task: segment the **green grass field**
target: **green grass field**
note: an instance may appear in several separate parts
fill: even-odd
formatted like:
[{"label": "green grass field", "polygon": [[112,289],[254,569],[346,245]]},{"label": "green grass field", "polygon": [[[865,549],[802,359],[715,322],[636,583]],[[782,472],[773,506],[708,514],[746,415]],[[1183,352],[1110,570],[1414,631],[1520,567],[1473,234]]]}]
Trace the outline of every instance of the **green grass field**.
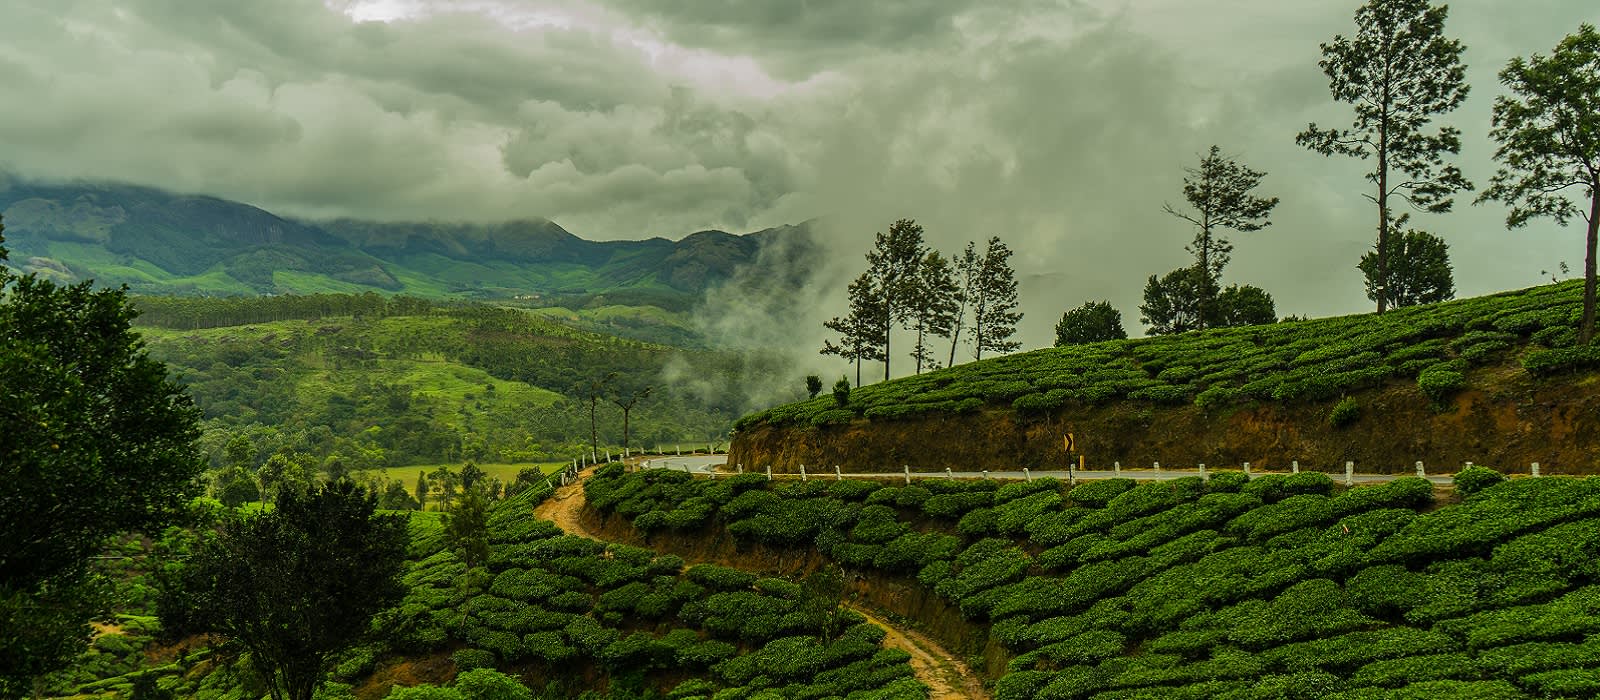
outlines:
[{"label": "green grass field", "polygon": [[[492,478],[497,478],[504,483],[513,482],[522,469],[537,468],[546,474],[555,473],[570,463],[564,462],[543,462],[537,463],[486,464],[476,465]],[[409,486],[415,484],[420,474],[430,473],[447,466],[454,472],[459,472],[463,464],[456,464],[431,464],[368,470],[368,472],[385,480],[398,479]]]}]

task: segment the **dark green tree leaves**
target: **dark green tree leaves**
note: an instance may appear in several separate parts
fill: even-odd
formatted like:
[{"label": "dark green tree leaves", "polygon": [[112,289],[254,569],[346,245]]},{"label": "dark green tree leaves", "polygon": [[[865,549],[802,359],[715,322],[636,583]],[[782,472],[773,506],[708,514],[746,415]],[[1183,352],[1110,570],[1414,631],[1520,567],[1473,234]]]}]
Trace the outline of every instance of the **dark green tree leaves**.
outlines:
[{"label": "dark green tree leaves", "polygon": [[1440,238],[1419,230],[1400,230],[1408,217],[1402,216],[1393,223],[1395,228],[1388,240],[1390,248],[1387,255],[1387,280],[1378,280],[1378,256],[1376,251],[1365,254],[1358,265],[1364,276],[1368,298],[1376,301],[1379,293],[1388,293],[1388,305],[1394,308],[1445,301],[1454,298],[1453,276],[1448,253],[1448,245]]},{"label": "dark green tree leaves", "polygon": [[[1197,232],[1188,249],[1195,256],[1197,267],[1211,276],[1214,281],[1220,279],[1222,270],[1230,260],[1232,245],[1221,233],[1222,229],[1246,232],[1256,231],[1271,225],[1269,215],[1279,202],[1277,198],[1258,197],[1252,194],[1265,176],[1265,172],[1255,171],[1222,154],[1219,146],[1212,146],[1197,168],[1186,168],[1183,192],[1190,209],[1179,209],[1167,204],[1164,208],[1166,212],[1193,225]],[[1199,302],[1203,310],[1213,299],[1203,295]],[[1203,328],[1208,314],[1202,312],[1199,316]]]},{"label": "dark green tree leaves", "polygon": [[[1506,226],[1517,229],[1537,217],[1550,217],[1563,227],[1577,214],[1587,221],[1584,306],[1579,338],[1586,343],[1594,336],[1596,312],[1596,250],[1600,227],[1600,34],[1593,25],[1583,24],[1577,33],[1564,39],[1550,56],[1514,57],[1498,77],[1512,94],[1496,99],[1491,136],[1499,144],[1494,157],[1502,166],[1478,201],[1499,200],[1511,206]],[[1582,191],[1588,198],[1586,215],[1571,194]]]},{"label": "dark green tree leaves", "polygon": [[1128,338],[1122,323],[1121,313],[1107,301],[1087,302],[1082,306],[1065,312],[1056,327],[1056,347]]},{"label": "dark green tree leaves", "polygon": [[166,366],[149,358],[129,324],[135,313],[121,290],[95,290],[87,283],[63,287],[31,275],[16,276],[0,264],[0,436],[0,590],[0,692],[0,696],[24,694],[32,677],[66,663],[87,642],[89,618],[97,607],[84,564],[113,533],[157,530],[173,521],[196,490],[203,463],[194,448],[199,415],[182,389],[168,378]]},{"label": "dark green tree leaves", "polygon": [[[1350,38],[1340,35],[1321,47],[1324,59],[1319,63],[1327,76],[1333,99],[1350,104],[1355,114],[1350,128],[1321,128],[1313,123],[1297,137],[1297,143],[1317,153],[1375,160],[1375,166],[1365,177],[1377,190],[1366,196],[1376,204],[1378,216],[1378,279],[1387,280],[1387,241],[1390,231],[1390,197],[1397,196],[1418,209],[1438,213],[1451,209],[1454,194],[1473,187],[1456,166],[1446,163],[1443,156],[1460,152],[1460,133],[1454,127],[1431,128],[1433,118],[1456,109],[1468,97],[1461,42],[1443,36],[1448,7],[1432,5],[1428,0],[1370,0],[1356,12],[1357,33]],[[1380,291],[1377,300],[1379,314],[1387,308],[1388,295]]]},{"label": "dark green tree leaves", "polygon": [[164,584],[159,607],[164,630],[173,635],[203,632],[220,633],[249,651],[274,700],[309,700],[335,654],[363,635],[373,614],[397,601],[404,592],[398,581],[407,543],[406,515],[375,515],[376,500],[365,491],[346,481],[326,485],[303,495],[292,490],[281,493],[275,509],[226,521],[215,537],[202,544]]}]

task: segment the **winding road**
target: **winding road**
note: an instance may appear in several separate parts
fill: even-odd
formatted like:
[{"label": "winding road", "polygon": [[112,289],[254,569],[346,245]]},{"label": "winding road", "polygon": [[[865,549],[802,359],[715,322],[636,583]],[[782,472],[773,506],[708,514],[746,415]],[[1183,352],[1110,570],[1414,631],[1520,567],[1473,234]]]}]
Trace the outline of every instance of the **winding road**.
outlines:
[{"label": "winding road", "polygon": [[[986,700],[991,697],[980,679],[966,663],[925,635],[915,630],[887,621],[883,613],[845,602],[846,607],[863,616],[870,622],[886,630],[885,646],[902,650],[910,655],[910,664],[917,679],[930,689],[930,700],[960,700],[972,698]],[[566,532],[601,541],[605,540],[585,527],[581,517],[585,504],[583,480],[594,472],[592,468],[581,473],[578,481],[560,488],[551,496],[535,508],[535,515],[552,522]],[[687,463],[692,472],[704,462]],[[682,470],[682,464],[672,466]],[[709,472],[710,464],[704,467]]]}]

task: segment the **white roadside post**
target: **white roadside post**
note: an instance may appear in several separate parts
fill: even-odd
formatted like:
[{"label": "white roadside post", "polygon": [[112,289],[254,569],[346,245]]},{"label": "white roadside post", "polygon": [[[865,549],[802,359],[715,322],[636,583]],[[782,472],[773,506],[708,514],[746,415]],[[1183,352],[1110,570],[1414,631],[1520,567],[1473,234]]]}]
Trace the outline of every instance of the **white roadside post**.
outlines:
[{"label": "white roadside post", "polygon": [[765,471],[766,477],[768,481],[773,481],[773,473],[770,464],[766,466]]},{"label": "white roadside post", "polygon": [[836,464],[834,467],[836,477],[836,481],[842,481],[842,472],[839,465]]},{"label": "white roadside post", "polygon": [[1204,463],[1200,463],[1198,466],[1199,474],[1200,477],[1203,481],[1208,479],[1206,471],[1206,467]]},{"label": "white roadside post", "polygon": [[1026,482],[1031,482],[1031,472],[1029,468],[1024,467],[1023,470]]},{"label": "white roadside post", "polygon": [[799,469],[800,477],[802,482],[806,482],[808,479],[806,469],[803,463],[799,465]]},{"label": "white roadside post", "polygon": [[736,463],[736,474],[743,474],[742,463]]},{"label": "white roadside post", "polygon": [[983,480],[989,480],[990,476],[989,475],[989,471],[985,468],[982,472],[982,476]]},{"label": "white roadside post", "polygon": [[1354,485],[1354,461],[1347,461],[1345,464],[1345,484],[1348,488]]},{"label": "white roadside post", "polygon": [[953,469],[947,466],[946,470],[946,476],[947,480],[949,479],[953,479]]},{"label": "white roadside post", "polygon": [[1251,463],[1247,461],[1243,463],[1243,470],[1244,474],[1248,477],[1251,473]]},{"label": "white roadside post", "polygon": [[1534,461],[1531,465],[1531,477],[1540,477],[1540,463]]},{"label": "white roadside post", "polygon": [[680,456],[682,455],[681,444],[676,446],[676,456]]},{"label": "white roadside post", "polygon": [[1115,475],[1120,476],[1121,472],[1121,468],[1120,461],[1114,461],[1113,470]]},{"label": "white roadside post", "polygon": [[910,486],[912,478],[910,470],[908,465],[903,465],[904,472],[904,476],[905,484]]},{"label": "white roadside post", "polygon": [[1297,459],[1292,462],[1292,473],[1296,474],[1300,473],[1300,467]]},{"label": "white roadside post", "polygon": [[1161,466],[1159,461],[1153,463],[1153,468],[1155,472],[1159,474],[1162,471]]},{"label": "white roadside post", "polygon": [[1416,461],[1415,464],[1416,476],[1420,478],[1426,478],[1425,467],[1423,461]]}]

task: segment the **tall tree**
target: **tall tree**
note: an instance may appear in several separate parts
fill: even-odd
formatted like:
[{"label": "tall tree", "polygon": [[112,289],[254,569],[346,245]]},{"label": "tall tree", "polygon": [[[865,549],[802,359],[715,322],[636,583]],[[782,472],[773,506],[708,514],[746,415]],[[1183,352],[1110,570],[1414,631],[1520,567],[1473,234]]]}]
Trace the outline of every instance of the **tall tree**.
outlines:
[{"label": "tall tree", "polygon": [[1004,353],[1018,349],[1022,344],[1010,340],[1023,314],[1015,310],[1017,305],[1017,285],[1014,273],[1008,262],[1013,252],[997,237],[991,237],[979,262],[977,282],[972,292],[973,330],[974,359],[981,360],[985,350]]},{"label": "tall tree", "polygon": [[376,497],[343,480],[303,495],[289,490],[281,494],[274,509],[226,522],[216,537],[203,543],[178,569],[164,577],[158,607],[164,632],[175,635],[208,632],[219,633],[245,647],[274,700],[309,700],[338,653],[367,632],[372,614],[398,601],[405,591],[398,581],[407,549],[407,515],[376,515]]},{"label": "tall tree", "polygon": [[623,447],[626,452],[630,446],[630,422],[631,412],[640,401],[648,397],[653,392],[653,387],[645,386],[638,388],[620,390],[610,399],[623,411]]},{"label": "tall tree", "polygon": [[[1580,340],[1587,344],[1594,336],[1596,317],[1596,252],[1600,223],[1600,34],[1592,24],[1581,24],[1578,32],[1565,38],[1550,56],[1515,57],[1499,75],[1500,80],[1513,94],[1496,99],[1491,136],[1499,144],[1494,157],[1502,166],[1478,201],[1497,200],[1512,206],[1506,221],[1508,228],[1518,228],[1538,217],[1549,217],[1564,227],[1577,213],[1587,221],[1583,318],[1580,325]],[[1578,192],[1588,198],[1588,214],[1582,214],[1579,203],[1572,198]]]},{"label": "tall tree", "polygon": [[1065,312],[1056,327],[1056,347],[1106,341],[1127,338],[1127,334],[1122,324],[1121,313],[1107,301],[1086,302],[1080,307]]},{"label": "tall tree", "polygon": [[1403,214],[1393,222],[1394,228],[1388,242],[1390,246],[1387,257],[1387,281],[1380,281],[1378,277],[1378,255],[1375,251],[1365,254],[1358,265],[1364,276],[1367,296],[1375,301],[1382,290],[1389,295],[1388,305],[1394,308],[1445,301],[1454,297],[1453,277],[1446,242],[1426,232],[1414,229],[1402,230],[1408,218]]},{"label": "tall tree", "polygon": [[950,261],[937,251],[930,251],[923,259],[916,272],[914,283],[907,301],[909,308],[908,329],[914,333],[915,342],[910,355],[915,362],[915,372],[920,375],[926,365],[930,370],[938,367],[930,341],[935,337],[950,337],[958,305],[956,299],[959,289]]},{"label": "tall tree", "polygon": [[880,322],[882,317],[880,298],[869,272],[864,272],[849,285],[848,290],[850,312],[844,317],[836,317],[824,323],[825,327],[840,334],[839,343],[825,341],[821,353],[825,355],[836,355],[855,365],[856,373],[856,386],[860,387],[862,380],[862,362],[883,360],[884,333],[885,329]]},{"label": "tall tree", "polygon": [[877,233],[873,250],[867,254],[868,272],[875,287],[879,304],[882,351],[885,382],[890,378],[892,354],[891,341],[893,328],[908,319],[912,309],[919,269],[927,252],[923,239],[923,228],[910,219],[901,219],[892,224],[887,233]]},{"label": "tall tree", "polygon": [[585,397],[588,402],[587,412],[588,412],[591,431],[591,460],[598,460],[598,438],[597,425],[598,403],[609,391],[619,373],[613,371],[600,378],[590,378],[583,385],[585,392]]},{"label": "tall tree", "polygon": [[[1447,212],[1453,205],[1453,194],[1474,188],[1456,166],[1444,163],[1444,155],[1460,153],[1459,131],[1453,127],[1430,128],[1433,118],[1455,109],[1468,97],[1461,43],[1443,35],[1448,6],[1434,6],[1427,0],[1370,0],[1356,12],[1357,34],[1350,39],[1340,35],[1321,47],[1324,58],[1319,64],[1329,79],[1333,99],[1352,104],[1356,116],[1350,129],[1321,129],[1314,123],[1297,137],[1297,143],[1317,153],[1377,160],[1374,169],[1365,176],[1377,189],[1366,197],[1377,205],[1378,280],[1387,281],[1391,197],[1398,196],[1417,209],[1435,213]],[[1388,308],[1389,293],[1380,289],[1376,309],[1380,314]]]},{"label": "tall tree", "polygon": [[122,290],[96,290],[89,282],[63,287],[33,275],[16,275],[5,266],[6,252],[0,234],[0,534],[0,673],[0,698],[29,695],[33,678],[66,665],[82,651],[90,639],[89,621],[104,601],[87,564],[112,535],[129,531],[158,532],[178,519],[198,489],[204,461],[195,446],[200,417],[183,388],[171,380],[166,366],[150,358],[130,324],[136,313]]},{"label": "tall tree", "polygon": [[976,243],[969,241],[962,253],[953,259],[954,273],[957,289],[954,299],[956,306],[950,334],[951,347],[947,366],[954,366],[957,351],[968,310],[968,303],[976,289],[980,273],[980,259],[976,251]]},{"label": "tall tree", "polygon": [[[1183,192],[1191,210],[1181,210],[1168,204],[1163,207],[1168,214],[1193,224],[1197,232],[1188,249],[1196,258],[1197,267],[1218,282],[1222,270],[1230,260],[1232,245],[1221,233],[1222,229],[1252,233],[1271,225],[1270,213],[1279,202],[1279,198],[1262,198],[1252,194],[1266,174],[1249,168],[1222,154],[1219,146],[1213,145],[1207,155],[1202,157],[1199,168],[1186,168]],[[1206,310],[1213,301],[1208,295],[1199,298],[1201,328],[1205,328]]]}]

